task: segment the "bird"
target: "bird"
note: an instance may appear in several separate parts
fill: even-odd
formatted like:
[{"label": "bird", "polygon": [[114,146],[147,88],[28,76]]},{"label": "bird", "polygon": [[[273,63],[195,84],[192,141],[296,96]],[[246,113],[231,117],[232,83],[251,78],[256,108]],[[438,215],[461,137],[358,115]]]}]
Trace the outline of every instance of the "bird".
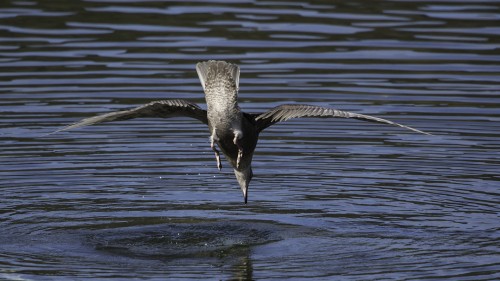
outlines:
[{"label": "bird", "polygon": [[238,104],[240,69],[238,65],[224,61],[210,60],[196,63],[196,70],[205,95],[206,105],[206,110],[188,100],[178,99],[169,99],[154,101],[138,107],[126,110],[112,112],[84,119],[53,132],[55,133],[101,123],[147,117],[169,118],[174,117],[187,117],[195,119],[208,126],[210,146],[214,153],[217,166],[220,172],[222,166],[219,148],[234,171],[235,176],[243,194],[244,203],[247,204],[249,185],[253,177],[253,173],[251,164],[260,133],[267,128],[277,123],[296,118],[349,118],[401,127],[420,134],[431,135],[431,134],[417,129],[378,117],[345,111],[323,106],[304,104],[282,104],[262,113],[247,113],[241,110]]}]

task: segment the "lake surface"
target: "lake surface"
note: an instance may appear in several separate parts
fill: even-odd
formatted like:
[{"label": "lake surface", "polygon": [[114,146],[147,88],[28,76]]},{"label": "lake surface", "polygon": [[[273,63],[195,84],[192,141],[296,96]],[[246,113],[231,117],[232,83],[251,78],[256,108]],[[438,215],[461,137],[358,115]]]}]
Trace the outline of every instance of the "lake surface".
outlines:
[{"label": "lake surface", "polygon": [[[192,280],[273,280],[293,279],[336,280],[500,280],[500,1],[135,1],[128,0],[48,1],[17,0],[0,3],[0,280]],[[210,59],[225,59],[241,66],[240,105],[246,112],[262,112],[281,103],[308,103],[387,118],[434,134],[428,137],[395,127],[344,119],[296,119],[272,127],[263,132],[254,159],[254,176],[245,206],[241,191],[227,162],[219,173],[210,147],[207,127],[189,119],[138,119],[100,125],[43,136],[77,120],[106,112],[134,107],[154,100],[180,98],[204,105],[203,91],[194,68],[197,62]]]}]

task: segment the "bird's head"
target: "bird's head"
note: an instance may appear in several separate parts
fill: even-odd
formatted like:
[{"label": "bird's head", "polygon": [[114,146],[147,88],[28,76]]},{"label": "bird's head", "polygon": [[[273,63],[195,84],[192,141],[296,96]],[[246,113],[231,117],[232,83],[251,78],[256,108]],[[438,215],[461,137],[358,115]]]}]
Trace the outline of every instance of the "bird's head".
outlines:
[{"label": "bird's head", "polygon": [[241,169],[236,169],[235,167],[234,171],[235,175],[243,193],[244,198],[244,202],[246,205],[247,201],[248,195],[248,190],[249,184],[253,176],[253,173],[250,165],[245,168]]}]

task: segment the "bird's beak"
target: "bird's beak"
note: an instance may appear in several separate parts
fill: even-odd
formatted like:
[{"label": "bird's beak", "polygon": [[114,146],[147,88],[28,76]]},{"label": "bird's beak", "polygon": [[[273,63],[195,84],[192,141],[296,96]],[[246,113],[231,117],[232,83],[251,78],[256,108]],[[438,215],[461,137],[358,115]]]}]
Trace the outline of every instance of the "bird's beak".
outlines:
[{"label": "bird's beak", "polygon": [[234,172],[241,189],[243,193],[244,199],[244,203],[247,204],[248,194],[248,190],[249,184],[253,176],[253,173],[251,167],[248,167],[248,168],[241,170],[234,169]]},{"label": "bird's beak", "polygon": [[242,190],[244,198],[244,203],[247,204],[248,196],[248,184],[244,190],[242,186]]}]

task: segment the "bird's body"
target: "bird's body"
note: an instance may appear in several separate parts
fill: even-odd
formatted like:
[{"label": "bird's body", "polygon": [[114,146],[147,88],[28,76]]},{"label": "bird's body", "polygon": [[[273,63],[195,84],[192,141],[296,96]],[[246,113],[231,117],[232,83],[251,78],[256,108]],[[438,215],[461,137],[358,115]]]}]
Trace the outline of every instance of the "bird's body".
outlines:
[{"label": "bird's body", "polygon": [[197,105],[184,100],[167,100],[154,102],[129,110],[108,113],[103,115],[87,118],[61,129],[56,132],[104,122],[124,120],[140,117],[160,117],[167,118],[179,116],[184,116],[194,118],[209,126],[211,147],[215,153],[218,169],[222,168],[219,153],[217,146],[219,147],[234,170],[235,175],[242,190],[245,203],[247,202],[248,186],[253,176],[251,165],[254,151],[256,147],[259,135],[264,129],[278,122],[301,117],[330,117],[353,118],[362,120],[399,126],[419,133],[428,134],[416,129],[377,117],[353,113],[320,106],[297,104],[287,104],[279,106],[261,114],[250,114],[242,112],[237,103],[240,71],[237,65],[221,61],[209,61],[196,64],[196,69],[204,90],[207,106],[207,110],[200,109]]},{"label": "bird's body", "polygon": [[221,61],[209,61],[196,64],[196,69],[204,90],[207,104],[207,111],[208,125],[210,132],[211,146],[215,153],[219,170],[222,168],[219,153],[215,146],[217,144],[234,169],[235,176],[240,184],[246,203],[247,197],[248,185],[253,175],[251,167],[251,163],[254,151],[257,143],[259,132],[252,119],[242,112],[238,104],[237,98],[239,85],[239,78],[240,72],[238,66]]}]

